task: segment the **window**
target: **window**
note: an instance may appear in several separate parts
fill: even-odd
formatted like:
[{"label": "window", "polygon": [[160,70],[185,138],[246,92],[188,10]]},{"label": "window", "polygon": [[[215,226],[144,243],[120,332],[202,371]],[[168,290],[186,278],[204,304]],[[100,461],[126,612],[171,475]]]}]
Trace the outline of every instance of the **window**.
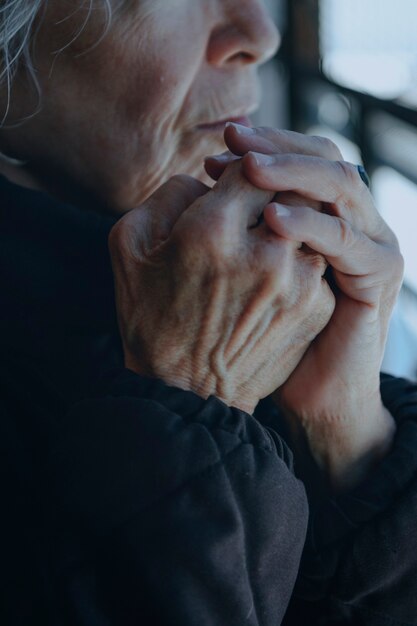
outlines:
[{"label": "window", "polygon": [[284,26],[284,41],[277,60],[278,74],[281,78],[281,87],[287,94],[286,110],[288,119],[281,122],[297,131],[328,136],[338,144],[346,160],[364,164],[371,178],[373,192],[379,209],[398,237],[405,260],[405,274],[404,285],[393,318],[383,368],[394,374],[417,378],[417,4],[414,0],[282,0],[279,4],[279,15]]}]

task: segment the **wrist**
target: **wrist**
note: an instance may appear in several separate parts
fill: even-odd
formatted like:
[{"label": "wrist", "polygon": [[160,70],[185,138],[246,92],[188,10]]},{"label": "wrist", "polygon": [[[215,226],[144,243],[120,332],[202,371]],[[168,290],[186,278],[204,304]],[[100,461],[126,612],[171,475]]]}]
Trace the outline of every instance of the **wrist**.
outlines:
[{"label": "wrist", "polygon": [[330,416],[328,415],[316,416],[312,419],[307,415],[299,416],[287,413],[287,418],[291,423],[290,428],[295,440],[295,446],[302,440],[306,442],[310,453],[321,473],[326,479],[334,491],[341,491],[353,488],[367,476],[372,470],[388,453],[392,446],[396,430],[396,425],[392,416],[380,401],[364,405],[359,409]]},{"label": "wrist", "polygon": [[237,393],[236,390],[229,389],[228,386],[219,382],[214,375],[207,371],[203,372],[195,370],[193,372],[193,376],[186,374],[180,364],[169,369],[165,367],[151,367],[140,362],[125,350],[125,367],[140,375],[156,378],[163,381],[166,385],[192,392],[204,399],[214,396],[228,406],[242,410],[249,414],[253,414],[257,403],[252,400],[247,394]]},{"label": "wrist", "polygon": [[377,411],[365,411],[360,415],[326,424],[314,434],[309,442],[312,452],[326,473],[333,489],[339,491],[351,488],[363,480],[391,449],[396,431],[396,427],[393,417],[382,404]]}]

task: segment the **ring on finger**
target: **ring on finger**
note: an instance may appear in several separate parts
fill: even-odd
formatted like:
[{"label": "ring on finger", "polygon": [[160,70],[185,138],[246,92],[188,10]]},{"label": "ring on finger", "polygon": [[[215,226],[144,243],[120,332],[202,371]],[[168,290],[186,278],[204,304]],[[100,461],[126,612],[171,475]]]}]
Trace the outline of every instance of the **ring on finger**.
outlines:
[{"label": "ring on finger", "polygon": [[368,175],[365,169],[362,165],[358,165],[357,168],[359,175],[362,180],[369,189],[370,187],[370,180]]}]

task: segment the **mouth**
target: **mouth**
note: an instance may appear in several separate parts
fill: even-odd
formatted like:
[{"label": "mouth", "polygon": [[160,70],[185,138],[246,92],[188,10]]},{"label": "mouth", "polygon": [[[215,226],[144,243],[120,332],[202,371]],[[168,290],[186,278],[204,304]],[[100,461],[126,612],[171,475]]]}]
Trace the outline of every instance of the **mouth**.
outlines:
[{"label": "mouth", "polygon": [[223,132],[227,123],[230,122],[239,124],[244,126],[251,127],[252,125],[251,121],[249,116],[241,116],[239,117],[229,117],[225,119],[206,124],[201,124],[197,126],[197,130],[207,132]]}]

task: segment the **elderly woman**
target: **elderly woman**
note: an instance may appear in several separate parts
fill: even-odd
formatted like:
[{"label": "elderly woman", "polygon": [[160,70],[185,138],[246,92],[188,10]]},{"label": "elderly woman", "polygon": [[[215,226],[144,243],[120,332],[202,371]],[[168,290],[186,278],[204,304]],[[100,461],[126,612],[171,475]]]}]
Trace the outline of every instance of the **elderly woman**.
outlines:
[{"label": "elderly woman", "polygon": [[3,519],[7,524],[2,536],[2,625],[247,625],[417,624],[417,389],[409,382],[378,376],[389,319],[401,282],[402,262],[395,236],[381,219],[357,167],[344,162],[336,146],[324,140],[271,129],[251,128],[248,117],[259,105],[257,67],[273,55],[280,39],[260,0],[93,0],[89,1],[3,0],[0,5],[1,101],[3,120],[0,131],[1,169],[1,415]]}]

